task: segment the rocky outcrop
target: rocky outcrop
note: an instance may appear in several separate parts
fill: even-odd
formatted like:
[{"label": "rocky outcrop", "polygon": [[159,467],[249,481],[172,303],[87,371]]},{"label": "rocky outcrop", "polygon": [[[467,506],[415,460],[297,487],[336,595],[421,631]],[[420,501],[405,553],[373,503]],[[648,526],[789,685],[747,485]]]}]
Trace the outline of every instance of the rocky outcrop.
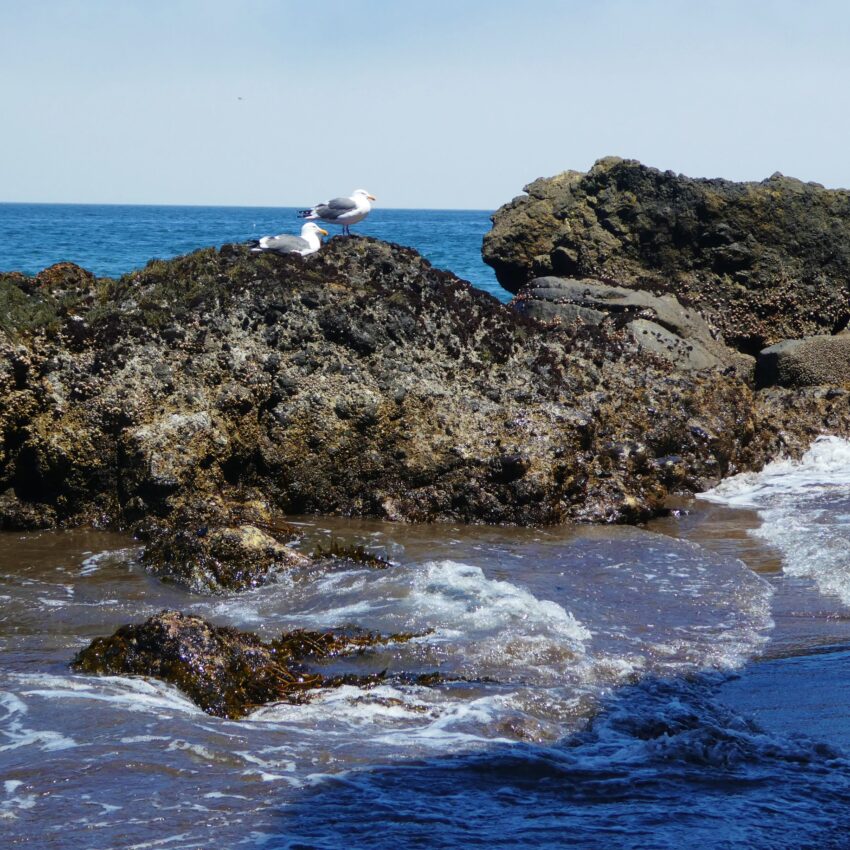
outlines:
[{"label": "rocky outcrop", "polygon": [[689,370],[738,368],[744,377],[753,371],[753,359],[725,346],[714,338],[707,323],[695,310],[685,309],[673,295],[656,296],[646,291],[614,286],[595,281],[542,276],[531,281],[513,303],[518,311],[540,320],[569,322],[577,320],[598,325],[609,318],[628,331],[641,349],[666,359],[679,369]]},{"label": "rocky outcrop", "polygon": [[361,652],[376,645],[409,640],[411,635],[382,636],[368,632],[354,633],[296,631],[282,634],[277,640],[266,643],[253,634],[226,627],[215,626],[197,616],[167,610],[142,623],[123,626],[110,636],[96,639],[76,656],[71,667],[78,672],[92,674],[153,677],[174,685],[211,716],[240,719],[257,707],[273,701],[301,702],[308,691],[345,684],[374,685],[383,675],[330,677],[308,670],[302,662]]},{"label": "rocky outcrop", "polygon": [[0,274],[0,301],[8,306],[0,343],[0,527],[11,528],[112,523],[135,530],[147,543],[150,568],[198,589],[248,588],[303,563],[290,548],[280,514],[313,513],[375,516],[395,520],[540,524],[579,521],[634,522],[656,515],[672,492],[690,492],[733,472],[758,467],[781,452],[801,452],[820,431],[850,432],[847,400],[828,393],[777,390],[766,401],[734,370],[683,371],[642,339],[640,321],[666,330],[700,325],[690,305],[682,317],[669,297],[628,308],[629,321],[573,322],[529,317],[429,264],[409,249],[365,238],[334,239],[312,257],[253,255],[240,245],[202,251],[166,262],[158,261],[117,281],[97,280],[73,266],[56,267],[35,278]]},{"label": "rocky outcrop", "polygon": [[297,536],[293,528],[279,519],[264,500],[257,498],[236,502],[225,500],[215,493],[191,492],[169,502],[173,509],[163,516],[147,516],[134,524],[134,533],[146,543],[141,559],[150,572],[197,592],[208,593],[245,590],[265,583],[282,574],[314,567],[314,561],[285,544]]},{"label": "rocky outcrop", "polygon": [[694,179],[650,168],[632,160],[609,158],[598,161],[588,173],[569,171],[552,178],[537,180],[526,187],[527,195],[515,199],[495,213],[493,229],[484,240],[484,259],[493,266],[502,285],[515,294],[536,277],[551,275],[593,279],[677,297],[688,309],[696,309],[728,345],[750,356],[780,340],[835,332],[850,319],[850,193],[775,175],[759,183],[739,183],[716,179]]},{"label": "rocky outcrop", "polygon": [[240,591],[266,583],[275,575],[309,567],[312,563],[309,558],[282,544],[275,537],[252,525],[186,528],[173,516],[167,520],[158,520],[156,531],[150,532],[148,526],[143,559],[153,573],[179,583],[197,592],[217,593],[223,590]]},{"label": "rocky outcrop", "polygon": [[837,386],[850,385],[850,333],[845,332],[834,336],[820,335],[802,339],[786,340],[764,349],[757,358],[756,381],[758,387],[780,386],[787,387],[803,387],[820,385]]}]

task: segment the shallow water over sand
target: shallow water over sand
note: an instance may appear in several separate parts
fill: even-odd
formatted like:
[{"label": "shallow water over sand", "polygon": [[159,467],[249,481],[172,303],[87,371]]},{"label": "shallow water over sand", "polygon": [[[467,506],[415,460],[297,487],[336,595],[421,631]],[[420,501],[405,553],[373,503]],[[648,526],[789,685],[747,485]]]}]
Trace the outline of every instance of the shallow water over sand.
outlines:
[{"label": "shallow water over sand", "polygon": [[[677,847],[696,839],[711,847],[839,847],[850,797],[849,724],[842,705],[850,637],[841,600],[820,593],[813,581],[783,572],[777,552],[746,532],[759,525],[757,514],[699,502],[691,513],[655,524],[652,531],[625,528],[534,530],[444,526],[411,527],[362,521],[302,519],[298,545],[306,551],[332,539],[360,543],[394,561],[389,571],[328,569],[237,596],[206,599],[161,583],[143,572],[134,542],[119,535],[77,531],[3,535],[0,539],[0,643],[4,660],[0,681],[0,813],[10,845],[68,848],[327,847],[486,846]],[[388,671],[385,683],[369,692],[349,687],[321,692],[306,706],[268,705],[238,724],[206,716],[174,688],[152,680],[86,677],[69,673],[67,663],[90,639],[165,608],[177,608],[270,637],[287,628],[347,626],[422,634],[409,644],[385,647],[331,666],[342,671]],[[405,684],[396,674],[435,671],[462,678],[431,688]],[[789,689],[822,696],[821,702],[789,698]]]}]

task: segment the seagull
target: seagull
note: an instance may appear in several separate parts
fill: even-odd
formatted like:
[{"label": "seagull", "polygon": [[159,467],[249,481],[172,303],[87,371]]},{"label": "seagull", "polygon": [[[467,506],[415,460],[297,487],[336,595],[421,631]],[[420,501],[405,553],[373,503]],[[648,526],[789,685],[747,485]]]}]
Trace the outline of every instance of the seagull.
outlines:
[{"label": "seagull", "polygon": [[289,234],[282,234],[275,236],[265,236],[249,243],[252,252],[257,253],[270,251],[281,254],[298,254],[306,256],[317,252],[322,245],[319,234],[327,236],[328,232],[312,222],[307,222],[302,227],[300,237]]},{"label": "seagull", "polygon": [[354,191],[349,198],[344,197],[334,198],[325,203],[321,203],[309,209],[298,211],[298,217],[313,220],[318,219],[324,222],[343,226],[343,234],[350,235],[349,226],[363,220],[371,210],[371,202],[377,199],[362,188]]}]

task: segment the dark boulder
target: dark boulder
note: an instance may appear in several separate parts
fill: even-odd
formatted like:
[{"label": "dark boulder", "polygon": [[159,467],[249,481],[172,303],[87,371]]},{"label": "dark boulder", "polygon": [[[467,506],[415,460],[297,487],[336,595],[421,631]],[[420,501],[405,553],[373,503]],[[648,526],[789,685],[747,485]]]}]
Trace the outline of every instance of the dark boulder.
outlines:
[{"label": "dark boulder", "polygon": [[203,526],[186,528],[170,519],[149,533],[150,537],[143,553],[143,561],[154,574],[182,584],[197,592],[217,593],[225,591],[241,591],[267,583],[276,575],[309,567],[312,563],[309,558],[282,544],[270,534],[252,525],[228,526]]},{"label": "dark boulder", "polygon": [[[11,328],[0,333],[0,525],[117,524],[137,531],[149,545],[146,559],[155,572],[199,589],[245,588],[263,581],[296,559],[274,517],[302,513],[375,516],[395,520],[548,524],[569,521],[639,522],[662,512],[670,492],[691,492],[734,472],[758,467],[780,452],[802,451],[827,420],[836,434],[850,432],[850,411],[826,398],[771,406],[768,418],[746,375],[721,368],[684,371],[660,349],[696,342],[698,319],[693,303],[665,297],[639,302],[597,324],[525,315],[429,264],[413,250],[367,238],[333,239],[311,257],[252,254],[241,246],[207,249],[168,261],[157,261],[118,280],[50,289],[0,274],[0,298],[17,305]],[[76,315],[84,320],[86,333],[72,331]],[[673,468],[664,458],[682,458]]]},{"label": "dark boulder", "polygon": [[227,501],[214,494],[191,493],[186,497],[177,496],[168,501],[170,510],[163,516],[147,516],[132,527],[136,535],[146,543],[141,560],[153,574],[198,592],[215,593],[246,590],[267,583],[280,574],[311,567],[312,559],[283,544],[295,538],[294,529],[277,517],[266,502],[258,498],[239,502]]},{"label": "dark boulder", "polygon": [[371,646],[410,639],[411,635],[382,636],[367,632],[348,635],[334,632],[296,631],[282,634],[276,641],[263,642],[254,634],[213,625],[197,616],[167,610],[142,623],[122,626],[112,636],[97,638],[75,657],[71,667],[78,672],[90,674],[152,677],[175,685],[208,714],[237,720],[258,706],[275,701],[301,702],[308,691],[345,683],[371,685],[381,676],[330,678],[306,669],[302,662],[364,651]]},{"label": "dark boulder", "polygon": [[495,213],[493,230],[484,239],[484,260],[493,266],[502,285],[515,294],[536,277],[554,275],[597,279],[662,294],[673,293],[686,307],[698,310],[729,346],[750,355],[779,340],[833,332],[850,319],[850,191],[826,189],[777,174],[759,183],[739,183],[718,179],[694,179],[644,166],[636,161],[611,157],[598,161],[588,173],[569,171],[552,178],[540,178],[526,187],[527,195],[515,199]]}]

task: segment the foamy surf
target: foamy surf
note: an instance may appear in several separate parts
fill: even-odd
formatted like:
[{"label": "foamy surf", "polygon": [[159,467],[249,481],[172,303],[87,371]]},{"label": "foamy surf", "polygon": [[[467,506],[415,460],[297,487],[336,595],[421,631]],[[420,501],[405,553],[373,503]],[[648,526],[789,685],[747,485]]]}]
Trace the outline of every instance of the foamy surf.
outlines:
[{"label": "foamy surf", "polygon": [[127,547],[119,549],[106,551],[93,554],[83,560],[78,571],[80,576],[90,576],[101,570],[104,565],[128,561],[139,554],[141,547]]},{"label": "foamy surf", "polygon": [[74,739],[56,730],[31,728],[25,721],[28,711],[26,703],[16,694],[9,692],[0,692],[0,754],[23,748],[33,747],[46,753],[74,748],[79,745]]},{"label": "foamy surf", "polygon": [[77,701],[81,709],[87,703],[99,702],[112,704],[126,711],[172,715],[177,712],[204,716],[200,709],[175,687],[159,680],[137,677],[100,676],[96,677],[77,675],[60,676],[45,674],[19,675],[8,677],[23,697],[37,697],[44,700],[63,701]]},{"label": "foamy surf", "polygon": [[[368,543],[393,554],[394,566],[381,572],[338,562],[313,573],[237,595],[204,599],[156,582],[132,564],[132,553],[109,543],[114,555],[100,558],[88,538],[85,551],[29,573],[26,597],[16,591],[8,616],[28,629],[8,632],[21,661],[0,674],[0,689],[9,695],[9,714],[0,713],[0,730],[15,747],[1,754],[15,763],[8,780],[26,782],[8,795],[4,818],[23,835],[29,827],[24,818],[73,822],[93,835],[127,831],[126,846],[144,843],[144,822],[167,816],[170,846],[187,850],[217,842],[237,847],[248,823],[273,834],[279,809],[312,787],[392,764],[453,760],[534,743],[545,754],[563,738],[584,728],[595,711],[628,682],[737,666],[757,651],[770,624],[770,585],[739,562],[686,542],[635,529],[506,531],[502,529],[456,528],[424,545],[416,530],[382,525],[381,535]],[[191,610],[218,624],[256,631],[268,641],[287,629],[358,627],[384,633],[414,633],[412,640],[391,642],[351,657],[317,660],[309,665],[329,675],[387,673],[379,685],[365,689],[347,685],[315,692],[304,705],[266,704],[238,723],[207,716],[174,687],[149,679],[74,675],[64,665],[92,635],[110,633],[118,623],[139,621],[165,606]],[[38,776],[49,774],[81,794],[64,798],[36,795],[33,810],[24,809]],[[145,765],[145,777],[135,789],[99,777],[124,777],[128,763]],[[439,673],[426,687],[418,676]],[[97,769],[79,774],[81,760]],[[92,838],[92,847],[115,845]]]},{"label": "foamy surf", "polygon": [[491,631],[494,627],[511,629],[521,625],[525,635],[544,633],[558,635],[577,649],[590,637],[590,632],[574,616],[558,603],[538,598],[526,590],[508,581],[487,578],[480,567],[449,560],[426,564],[416,575],[409,603],[415,608],[429,611],[433,624],[451,629],[460,628],[468,635]]},{"label": "foamy surf", "polygon": [[397,686],[386,684],[367,691],[349,686],[323,691],[306,705],[296,706],[281,704],[266,706],[253,713],[249,722],[277,728],[283,726],[298,730],[307,746],[312,739],[343,751],[357,739],[361,747],[367,742],[374,752],[389,757],[425,751],[450,752],[507,740],[502,723],[513,712],[506,697],[495,695],[470,696],[415,686]]},{"label": "foamy surf", "polygon": [[789,496],[795,498],[817,498],[829,491],[850,492],[850,441],[835,436],[824,436],[816,439],[800,460],[784,458],[771,462],[759,472],[742,473],[726,479],[710,490],[699,494],[698,498],[735,507],[769,508],[777,499]]},{"label": "foamy surf", "polygon": [[836,437],[820,437],[799,461],[784,459],[769,464],[760,473],[747,473],[731,477],[699,497],[732,507],[745,507],[757,509],[762,525],[751,532],[781,552],[783,569],[787,574],[812,580],[821,593],[836,597],[846,606],[850,605],[850,559],[846,556],[850,542],[850,442]]}]

